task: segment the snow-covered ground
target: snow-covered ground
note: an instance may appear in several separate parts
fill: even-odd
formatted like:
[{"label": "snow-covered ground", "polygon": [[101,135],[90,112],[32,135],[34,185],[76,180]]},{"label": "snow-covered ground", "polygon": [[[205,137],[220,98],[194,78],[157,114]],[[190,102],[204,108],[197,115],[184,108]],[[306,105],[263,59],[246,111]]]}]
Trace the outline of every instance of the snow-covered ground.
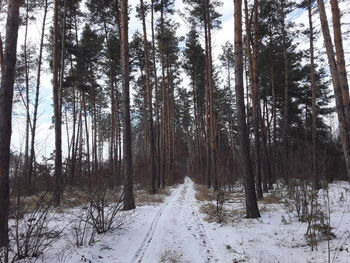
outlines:
[{"label": "snow-covered ground", "polygon": [[[306,223],[300,223],[286,211],[283,203],[259,203],[262,218],[253,220],[237,217],[229,219],[226,224],[208,223],[205,219],[206,215],[200,213],[201,202],[197,201],[195,197],[196,191],[193,182],[187,177],[183,184],[171,190],[171,195],[165,199],[164,203],[138,207],[134,213],[131,220],[123,230],[105,235],[92,246],[87,246],[77,249],[69,239],[69,227],[64,233],[63,237],[58,241],[39,258],[38,262],[70,262],[74,263],[83,262],[124,263],[143,262],[147,263],[168,262],[188,262],[192,263],[213,262],[282,262],[287,263],[298,262],[328,262],[328,254],[327,241],[318,243],[317,250],[311,251],[304,236],[307,227]],[[330,241],[331,262],[350,262],[350,186],[345,182],[337,182],[330,185],[331,215],[331,222],[336,238]],[[233,202],[227,203],[226,208],[232,211],[242,208],[242,200],[238,199]]]},{"label": "snow-covered ground", "polygon": [[[279,203],[266,203],[263,201],[259,202],[259,207],[261,214],[261,218],[257,219],[252,219],[236,218],[224,226],[221,226],[215,223],[204,223],[208,234],[212,243],[215,251],[220,257],[220,262],[250,262],[273,263],[277,262],[290,263],[307,263],[315,262],[319,263],[328,262],[328,253],[330,253],[330,262],[339,262],[343,263],[350,262],[350,187],[348,182],[337,182],[329,185],[330,210],[331,210],[330,216],[332,231],[337,237],[330,240],[329,249],[327,240],[317,243],[317,247],[312,252],[305,235],[307,228],[307,223],[298,222],[297,218],[287,211],[283,202]],[[229,205],[234,210],[244,208],[243,204],[243,200],[238,200]],[[319,193],[320,202],[321,204],[325,195]]]}]

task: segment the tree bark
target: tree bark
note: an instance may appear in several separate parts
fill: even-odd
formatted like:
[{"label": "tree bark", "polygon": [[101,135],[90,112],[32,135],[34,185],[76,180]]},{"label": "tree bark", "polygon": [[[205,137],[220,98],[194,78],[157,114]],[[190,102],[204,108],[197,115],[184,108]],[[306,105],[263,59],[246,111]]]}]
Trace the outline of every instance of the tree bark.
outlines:
[{"label": "tree bark", "polygon": [[6,27],[6,35],[3,65],[2,72],[0,92],[0,249],[4,248],[7,252],[8,241],[9,243],[8,234],[9,192],[9,175],[10,153],[10,147],[12,128],[12,114],[13,92],[15,73],[16,56],[17,48],[18,31],[20,19],[19,16],[19,11],[21,0],[13,0],[8,2],[8,7]]},{"label": "tree bark", "polygon": [[34,110],[33,117],[33,121],[31,137],[30,158],[29,162],[28,181],[28,186],[32,185],[31,184],[31,179],[34,171],[35,159],[35,143],[36,129],[38,116],[39,96],[40,94],[41,76],[42,61],[43,53],[44,42],[45,32],[46,21],[48,8],[48,0],[45,0],[43,22],[41,32],[40,48],[39,51],[38,66],[37,79],[35,93]]},{"label": "tree bark", "polygon": [[316,97],[316,86],[315,69],[314,46],[314,30],[312,18],[312,0],[308,0],[307,5],[308,3],[308,9],[309,31],[309,38],[310,46],[309,44],[310,52],[310,72],[312,99],[312,163],[314,182],[317,189],[320,185],[316,163],[316,147],[317,125],[317,120]]},{"label": "tree bark", "polygon": [[281,0],[281,6],[282,36],[283,55],[284,63],[284,109],[283,113],[284,117],[283,126],[283,155],[284,173],[284,177],[286,182],[288,183],[289,179],[288,170],[289,172],[288,165],[288,141],[289,135],[288,137],[289,121],[289,83],[288,60],[288,56],[286,42],[285,16],[285,0]]},{"label": "tree bark", "polygon": [[331,5],[333,22],[334,36],[337,65],[340,77],[340,81],[342,89],[342,94],[345,114],[348,128],[350,127],[350,109],[349,90],[349,86],[347,77],[347,73],[345,59],[343,44],[341,25],[340,9],[339,8],[338,0],[330,0]]},{"label": "tree bark", "polygon": [[[254,2],[254,6],[252,11],[254,18],[254,38],[252,39],[250,19],[248,13],[248,1],[246,0],[244,2],[245,7],[246,25],[246,32],[247,38],[246,44],[248,59],[250,88],[252,96],[252,109],[253,115],[254,137],[254,143],[255,147],[254,151],[255,161],[255,171],[256,185],[257,197],[262,200],[263,197],[261,171],[260,144],[259,116],[259,107],[260,109],[259,100],[257,63],[258,57],[258,1],[256,0]],[[251,44],[253,44],[253,48],[251,48]]]},{"label": "tree bark", "polygon": [[205,1],[204,8],[204,27],[205,49],[205,125],[206,147],[206,168],[207,188],[211,188],[212,184],[211,165],[212,164],[211,157],[211,137],[210,104],[210,89],[211,91],[210,84],[211,84],[210,80],[209,63],[210,65],[209,56],[208,41],[209,37],[208,28],[208,23],[209,23],[207,15],[208,11],[208,7],[207,6],[209,2]]},{"label": "tree bark", "polygon": [[350,130],[347,124],[343,98],[342,93],[342,87],[340,78],[340,74],[338,70],[338,67],[336,62],[334,49],[333,44],[331,38],[327,17],[323,0],[317,0],[319,13],[325,46],[331,73],[334,91],[336,102],[336,109],[338,117],[340,134],[345,160],[347,171],[348,178],[350,179],[350,141],[349,132]]},{"label": "tree bark", "polygon": [[146,82],[147,98],[147,102],[149,133],[150,139],[149,141],[150,145],[149,150],[150,148],[151,166],[151,173],[152,183],[151,185],[152,189],[152,193],[156,193],[156,151],[154,135],[153,122],[153,110],[152,93],[152,89],[150,81],[150,73],[151,75],[150,66],[149,51],[148,47],[147,32],[146,27],[145,12],[144,1],[140,0],[141,10],[141,14],[143,29],[144,46],[145,60]]},{"label": "tree bark", "polygon": [[[273,138],[273,142],[272,159],[272,174],[271,183],[270,187],[272,187],[272,183],[275,182],[277,174],[277,122],[276,99],[276,95],[275,82],[274,77],[275,79],[274,66],[273,68],[274,62],[273,55],[270,47],[269,55],[269,59],[270,65],[272,65],[270,68],[270,82],[271,86],[272,102],[272,108],[273,128],[272,134]],[[272,28],[270,28],[270,30],[269,45],[272,46]]]},{"label": "tree bark", "polygon": [[156,140],[156,169],[157,183],[157,187],[160,188],[161,181],[160,178],[160,159],[161,161],[160,154],[160,125],[159,114],[158,83],[157,71],[156,62],[156,49],[155,40],[154,19],[154,0],[151,0],[151,20],[152,42],[152,56],[154,80],[155,94],[155,99],[156,125],[156,136],[155,134]]},{"label": "tree bark", "polygon": [[254,177],[252,169],[252,165],[250,156],[249,143],[248,126],[247,128],[244,100],[243,73],[242,28],[242,0],[234,0],[234,30],[235,34],[234,37],[235,67],[235,80],[236,102],[238,124],[239,142],[243,176],[244,176],[246,209],[247,218],[257,218],[261,216],[258,209],[254,181]]},{"label": "tree bark", "polygon": [[88,120],[87,107],[85,99],[85,94],[82,90],[81,100],[82,98],[81,103],[82,103],[81,107],[84,111],[84,119],[85,133],[86,151],[87,172],[88,174],[88,186],[90,187],[92,182],[91,179],[91,161],[90,157],[91,153],[90,148],[90,142],[89,129]]},{"label": "tree bark", "polygon": [[166,88],[165,68],[164,35],[164,0],[161,0],[161,9],[160,20],[161,34],[160,45],[161,59],[162,91],[162,107],[161,126],[162,124],[161,135],[162,155],[161,162],[162,166],[161,179],[161,184],[162,188],[165,188],[166,158],[167,149],[166,132],[166,106],[167,108],[166,101]]},{"label": "tree bark", "polygon": [[54,172],[55,182],[54,197],[56,205],[59,205],[61,201],[62,187],[62,148],[61,144],[62,134],[62,125],[61,103],[60,94],[61,96],[59,81],[59,44],[59,13],[59,0],[54,0],[54,19],[53,23],[54,25],[54,36],[53,59],[53,89],[54,111],[54,118],[55,140],[55,167]]},{"label": "tree bark", "polygon": [[23,49],[24,54],[24,58],[25,80],[25,97],[26,119],[25,139],[24,154],[24,165],[23,169],[24,177],[24,184],[26,189],[28,190],[29,185],[28,184],[28,179],[29,157],[29,144],[30,122],[30,108],[29,85],[29,72],[28,49],[28,37],[29,15],[29,1],[27,0],[25,4],[26,8],[25,25],[25,33]]},{"label": "tree bark", "polygon": [[121,58],[123,99],[123,145],[124,167],[124,202],[123,206],[124,210],[130,210],[135,208],[134,196],[133,189],[133,178],[132,155],[131,127],[130,112],[130,106],[129,83],[129,54],[128,31],[128,0],[121,0],[120,5],[121,5],[120,20],[121,34]]},{"label": "tree bark", "polygon": [[211,167],[212,171],[211,173],[213,177],[213,181],[214,190],[217,191],[219,187],[218,182],[217,174],[216,159],[217,146],[216,137],[217,137],[216,112],[214,111],[215,105],[215,97],[213,75],[212,47],[211,30],[212,24],[212,20],[210,14],[210,0],[207,0],[207,30],[208,34],[207,38],[208,60],[208,76],[209,100],[209,104],[210,126],[210,139]]},{"label": "tree bark", "polygon": [[[0,33],[0,71],[3,72],[4,68],[4,56],[3,43],[2,38]],[[1,82],[1,78],[0,80]]]}]

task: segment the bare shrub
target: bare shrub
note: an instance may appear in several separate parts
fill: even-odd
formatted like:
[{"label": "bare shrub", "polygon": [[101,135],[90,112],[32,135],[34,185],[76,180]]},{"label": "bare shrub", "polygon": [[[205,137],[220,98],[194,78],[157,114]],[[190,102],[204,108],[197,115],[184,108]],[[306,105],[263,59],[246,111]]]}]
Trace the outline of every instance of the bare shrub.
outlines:
[{"label": "bare shrub", "polygon": [[216,199],[216,196],[214,191],[203,185],[195,185],[195,188],[196,192],[195,197],[197,200],[202,202],[207,201],[212,201]]},{"label": "bare shrub", "polygon": [[320,196],[320,191],[314,187],[314,184],[303,181],[295,181],[288,186],[287,194],[285,199],[285,203],[288,211],[296,216],[300,222],[305,222],[308,226],[305,235],[309,245],[310,245],[312,250],[315,248],[317,249],[317,243],[320,241],[329,240],[335,237],[335,235],[332,231],[332,227],[330,226],[329,213],[327,215],[327,206],[319,202]]},{"label": "bare shrub", "polygon": [[71,237],[73,238],[74,246],[78,248],[86,245],[90,245],[94,243],[94,239],[95,233],[94,229],[90,222],[89,217],[89,215],[87,205],[82,205],[84,206],[81,206],[77,213],[73,215],[70,234],[71,232]]},{"label": "bare shrub", "polygon": [[221,190],[219,190],[217,194],[216,203],[216,212],[217,222],[221,224],[222,223],[225,221],[225,212],[224,205],[227,200],[227,198],[225,192]]},{"label": "bare shrub", "polygon": [[11,244],[9,254],[9,258],[14,261],[29,257],[39,257],[46,249],[50,247],[55,240],[60,236],[62,229],[54,228],[50,225],[54,219],[53,200],[47,192],[38,196],[28,197],[22,200],[18,195],[15,209],[11,211],[14,212],[9,221],[10,226],[9,229],[9,233]]},{"label": "bare shrub", "polygon": [[87,211],[89,215],[89,219],[97,234],[100,234],[108,232],[113,231],[121,227],[125,222],[127,218],[126,213],[122,213],[122,200],[123,194],[119,194],[119,198],[115,192],[108,190],[110,191],[96,192],[91,192],[88,196],[90,202]]},{"label": "bare shrub", "polygon": [[216,200],[202,205],[200,208],[201,212],[206,214],[206,220],[209,222],[215,222],[221,224],[222,224],[226,223],[228,214],[227,210],[225,208],[225,204],[227,200],[226,193],[223,191],[219,190],[216,194]]},{"label": "bare shrub", "polygon": [[312,185],[305,182],[302,182],[295,180],[288,184],[287,188],[287,192],[285,196],[285,204],[288,212],[292,214],[301,222],[307,222],[308,217],[312,202],[316,199],[318,195],[318,191],[313,189]]},{"label": "bare shrub", "polygon": [[71,228],[71,236],[73,240],[72,242],[77,247],[94,244],[96,235],[104,234],[108,232],[113,232],[123,227],[131,217],[130,211],[123,211],[123,206],[122,201],[123,195],[123,191],[109,188],[107,183],[101,180],[101,182],[97,182],[80,191],[83,193],[79,199],[80,205],[75,209],[73,209]]}]

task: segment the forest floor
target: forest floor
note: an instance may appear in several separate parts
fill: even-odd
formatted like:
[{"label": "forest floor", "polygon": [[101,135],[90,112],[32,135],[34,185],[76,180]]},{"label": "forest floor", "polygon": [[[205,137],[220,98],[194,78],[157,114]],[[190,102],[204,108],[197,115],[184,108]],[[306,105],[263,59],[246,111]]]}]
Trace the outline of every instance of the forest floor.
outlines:
[{"label": "forest floor", "polygon": [[141,262],[149,263],[168,262],[174,263],[179,262],[199,263],[210,262],[281,262],[285,263],[302,262],[328,262],[328,250],[332,262],[350,262],[350,185],[345,182],[335,182],[330,185],[329,194],[331,205],[331,224],[336,237],[329,242],[329,250],[327,240],[318,242],[313,252],[305,237],[307,223],[301,223],[285,208],[285,204],[271,194],[265,200],[259,203],[262,218],[256,219],[244,219],[244,201],[242,192],[237,192],[230,197],[224,206],[223,223],[216,223],[204,212],[208,205],[214,205],[217,201],[201,198],[200,187],[196,186],[190,178],[186,178],[184,183],[170,190],[169,196],[165,197],[164,202],[139,206],[132,215],[132,219],[118,232],[106,234],[91,246],[87,245],[76,249],[72,243],[63,238],[53,244],[38,261],[45,262],[74,262],[132,263]]}]

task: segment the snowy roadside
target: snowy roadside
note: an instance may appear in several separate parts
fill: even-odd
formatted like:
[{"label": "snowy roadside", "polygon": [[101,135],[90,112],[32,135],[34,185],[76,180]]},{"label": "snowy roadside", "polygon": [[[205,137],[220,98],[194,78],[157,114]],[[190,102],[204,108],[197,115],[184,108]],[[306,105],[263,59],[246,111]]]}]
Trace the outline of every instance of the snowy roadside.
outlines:
[{"label": "snowy roadside", "polygon": [[[208,223],[204,219],[207,215],[201,214],[205,227],[217,253],[221,255],[222,262],[264,262],[269,263],[280,262],[287,263],[328,262],[328,245],[327,241],[318,242],[317,249],[311,252],[311,247],[307,245],[307,241],[305,235],[307,228],[307,224],[299,222],[294,216],[287,212],[283,203],[265,203],[259,200],[259,208],[261,212],[261,219],[247,219],[236,217],[223,225],[216,223]],[[346,182],[336,182],[329,185],[329,193],[331,208],[331,225],[336,238],[330,240],[330,254],[331,262],[338,262],[345,263],[350,262],[350,185]],[[232,212],[244,209],[243,200],[226,204],[226,209]]]},{"label": "snowy roadside", "polygon": [[[327,241],[319,242],[313,252],[308,245],[304,235],[308,224],[298,222],[296,218],[286,211],[283,202],[258,202],[262,217],[256,220],[244,219],[241,213],[244,209],[243,197],[242,193],[235,193],[233,199],[225,204],[225,209],[233,216],[228,218],[225,224],[209,223],[200,207],[207,202],[196,200],[196,185],[187,177],[184,184],[170,190],[170,195],[164,198],[164,202],[139,206],[132,214],[127,215],[131,218],[122,230],[96,237],[96,242],[92,245],[86,245],[80,248],[76,248],[72,239],[71,227],[66,227],[61,236],[44,254],[38,258],[36,262],[70,262],[75,263],[82,262],[125,263],[142,262],[147,263],[170,262],[188,262],[192,263],[213,262],[272,262],[298,263],[307,262],[327,262],[328,254]],[[350,207],[349,203],[350,197],[349,185],[344,182],[336,182],[330,185],[329,192],[331,203],[331,224],[337,238],[330,240],[331,262],[350,262]],[[70,221],[71,212],[67,213],[56,214],[56,227],[61,228]],[[35,262],[26,260],[21,262]]]}]

